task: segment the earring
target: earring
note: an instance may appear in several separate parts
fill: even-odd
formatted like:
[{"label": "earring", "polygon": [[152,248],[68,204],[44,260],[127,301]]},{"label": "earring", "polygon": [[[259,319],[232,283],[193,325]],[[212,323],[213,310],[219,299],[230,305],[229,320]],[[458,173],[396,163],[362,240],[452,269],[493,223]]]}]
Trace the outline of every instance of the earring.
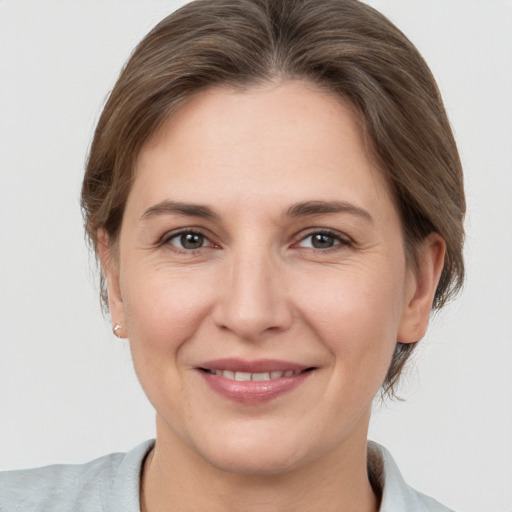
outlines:
[{"label": "earring", "polygon": [[116,322],[116,323],[112,330],[114,335],[119,338],[121,338],[121,337],[118,331],[121,329],[121,325],[120,324]]}]

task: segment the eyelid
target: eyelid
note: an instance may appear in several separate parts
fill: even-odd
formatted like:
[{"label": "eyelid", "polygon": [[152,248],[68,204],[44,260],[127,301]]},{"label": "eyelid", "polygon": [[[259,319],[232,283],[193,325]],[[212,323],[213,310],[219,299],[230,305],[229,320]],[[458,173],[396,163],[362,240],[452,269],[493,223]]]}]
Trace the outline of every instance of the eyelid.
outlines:
[{"label": "eyelid", "polygon": [[338,243],[336,243],[333,247],[325,249],[318,249],[311,246],[311,249],[324,252],[330,249],[333,249],[339,245],[344,246],[350,246],[354,245],[354,242],[351,237],[350,237],[344,233],[328,228],[309,228],[305,233],[303,232],[296,237],[296,241],[291,245],[297,246],[308,238],[314,235],[318,234],[322,234],[330,236],[336,239]]},{"label": "eyelid", "polygon": [[[317,234],[322,234],[330,236],[336,239],[337,243],[333,247],[325,249],[319,249],[311,247],[311,249],[323,252],[338,246],[353,246],[354,242],[351,237],[342,232],[328,228],[308,228],[297,235],[292,245],[296,247],[308,238]],[[182,227],[165,233],[158,241],[156,245],[159,246],[172,245],[168,243],[173,239],[187,233],[194,234],[203,236],[208,243],[208,245],[194,250],[196,251],[209,247],[220,248],[220,245],[212,241],[212,236],[206,233],[204,229],[196,227]],[[189,253],[195,251],[182,249],[173,245],[174,250]]]},{"label": "eyelid", "polygon": [[[205,230],[195,227],[182,227],[165,233],[159,240],[156,245],[159,246],[171,245],[173,244],[168,243],[173,239],[182,235],[187,234],[193,234],[202,236],[207,241],[209,245],[196,249],[196,251],[206,248],[211,247],[219,247],[219,245],[212,241],[212,237],[204,232]],[[193,250],[180,249],[179,247],[173,245],[173,250],[191,253]]]}]

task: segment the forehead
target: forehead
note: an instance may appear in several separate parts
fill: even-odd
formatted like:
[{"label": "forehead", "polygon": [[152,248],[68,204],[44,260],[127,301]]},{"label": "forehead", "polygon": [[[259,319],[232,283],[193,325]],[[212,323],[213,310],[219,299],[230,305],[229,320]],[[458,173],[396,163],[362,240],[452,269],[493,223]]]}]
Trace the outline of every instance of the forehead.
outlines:
[{"label": "forehead", "polygon": [[177,109],[144,146],[138,156],[134,186],[138,197],[150,202],[166,199],[164,195],[179,196],[179,200],[208,200],[216,193],[215,199],[227,201],[242,195],[246,200],[272,196],[276,200],[302,201],[311,199],[340,200],[347,194],[352,201],[368,203],[382,196],[389,196],[386,182],[380,170],[372,163],[357,116],[349,106],[336,97],[302,82],[286,82],[237,91],[218,87],[199,93]]}]

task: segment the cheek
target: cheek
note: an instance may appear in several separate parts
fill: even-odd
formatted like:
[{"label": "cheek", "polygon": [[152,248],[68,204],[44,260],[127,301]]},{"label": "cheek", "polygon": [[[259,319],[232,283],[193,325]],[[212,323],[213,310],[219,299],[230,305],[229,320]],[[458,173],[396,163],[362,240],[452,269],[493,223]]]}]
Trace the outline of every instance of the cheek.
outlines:
[{"label": "cheek", "polygon": [[188,371],[187,348],[190,344],[190,340],[197,336],[198,328],[207,316],[212,299],[207,290],[215,290],[211,283],[205,282],[206,276],[190,276],[184,272],[143,268],[136,269],[127,265],[122,288],[127,330],[134,367],[141,385],[154,408],[158,411],[172,410],[175,418],[185,418],[183,404],[188,401],[187,396],[188,390],[182,386]]},{"label": "cheek", "polygon": [[302,304],[302,310],[309,326],[323,342],[335,358],[338,365],[342,365],[344,374],[362,375],[366,373],[378,371],[379,375],[385,373],[396,343],[400,317],[403,305],[403,272],[400,266],[386,265],[386,272],[378,270],[384,266],[370,265],[366,268],[356,267],[335,269],[328,278],[322,279],[318,275],[316,283],[304,282],[304,288],[297,294],[308,298]]},{"label": "cheek", "polygon": [[182,344],[193,336],[202,320],[208,313],[212,301],[211,292],[216,289],[207,276],[198,271],[194,273],[165,269],[131,269],[128,265],[122,285],[122,293],[126,318],[128,338],[136,353],[144,348],[145,357],[150,357],[156,353],[160,354],[178,351]]}]

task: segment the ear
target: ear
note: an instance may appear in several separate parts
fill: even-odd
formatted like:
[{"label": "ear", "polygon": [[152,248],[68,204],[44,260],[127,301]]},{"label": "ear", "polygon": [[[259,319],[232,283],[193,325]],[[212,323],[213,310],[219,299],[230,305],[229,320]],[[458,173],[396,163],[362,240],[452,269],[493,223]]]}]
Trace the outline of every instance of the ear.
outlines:
[{"label": "ear", "polygon": [[100,261],[106,280],[108,292],[108,298],[110,315],[114,334],[120,338],[126,338],[126,321],[124,306],[120,289],[119,272],[119,264],[118,255],[116,249],[113,245],[107,232],[103,229],[99,229],[97,233],[98,245],[98,254]]},{"label": "ear", "polygon": [[397,341],[404,343],[413,343],[418,341],[425,335],[436,290],[443,269],[446,246],[444,239],[438,233],[431,233],[417,250],[417,266],[412,266],[408,271],[405,301],[398,333]]}]

